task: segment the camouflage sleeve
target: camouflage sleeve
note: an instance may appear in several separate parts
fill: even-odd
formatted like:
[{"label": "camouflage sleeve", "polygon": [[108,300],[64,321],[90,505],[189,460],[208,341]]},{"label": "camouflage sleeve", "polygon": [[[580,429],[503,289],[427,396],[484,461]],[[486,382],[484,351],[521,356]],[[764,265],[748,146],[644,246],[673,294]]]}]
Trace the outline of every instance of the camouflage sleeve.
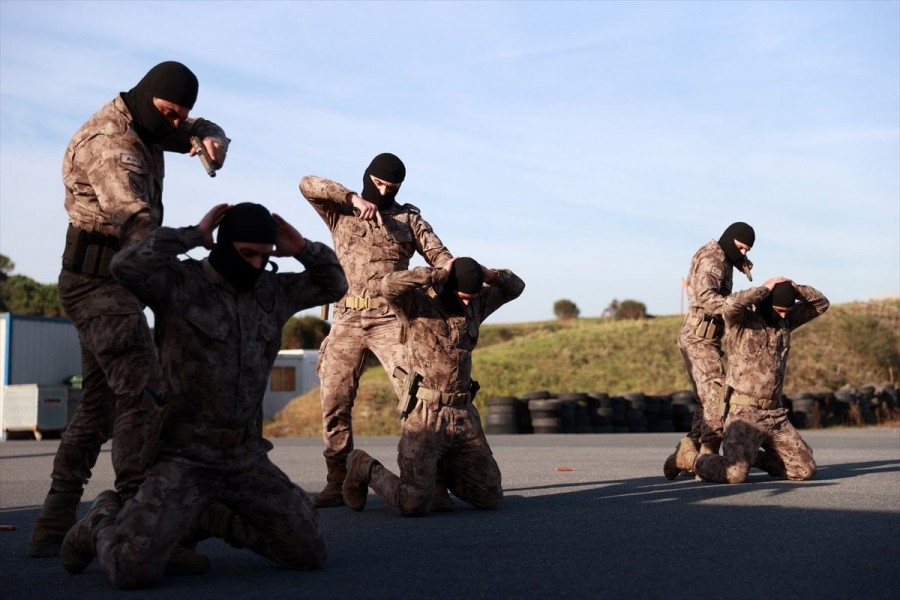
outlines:
[{"label": "camouflage sleeve", "polygon": [[279,277],[286,294],[290,298],[288,314],[283,315],[287,318],[299,311],[312,307],[335,302],[346,294],[348,286],[344,271],[334,251],[327,245],[307,239],[306,249],[294,257],[306,267],[304,273],[288,274]]},{"label": "camouflage sleeve", "polygon": [[393,272],[386,275],[382,278],[381,285],[382,294],[388,303],[398,316],[407,320],[414,318],[417,312],[416,308],[417,298],[416,291],[422,288],[433,287],[439,287],[445,283],[449,274],[445,269],[432,267],[417,267],[410,270]]},{"label": "camouflage sleeve", "polygon": [[481,291],[478,304],[479,316],[479,321],[483,322],[487,317],[506,303],[518,298],[523,292],[525,288],[525,282],[511,271],[506,269],[498,269],[496,279]]},{"label": "camouflage sleeve", "polygon": [[177,277],[178,256],[193,248],[203,245],[203,232],[196,226],[175,229],[166,227],[155,228],[146,238],[119,251],[111,261],[110,270],[115,279],[146,305],[156,307],[167,296]]},{"label": "camouflage sleeve", "polygon": [[145,197],[146,187],[140,181],[149,175],[148,166],[143,154],[131,144],[119,137],[97,135],[84,142],[77,150],[78,162],[85,166],[82,173],[87,176],[88,182],[73,182],[72,186],[77,194],[78,187],[86,185],[95,196],[102,212],[113,226],[119,230],[138,213],[143,211],[149,215],[149,199]]},{"label": "camouflage sleeve", "polygon": [[734,326],[743,322],[745,311],[754,305],[759,303],[769,295],[769,290],[763,286],[759,286],[742,291],[733,293],[724,299],[724,305],[722,311],[722,315],[727,326]]},{"label": "camouflage sleeve", "polygon": [[411,213],[410,223],[414,234],[417,252],[424,257],[428,264],[434,267],[440,267],[453,257],[440,239],[433,231],[429,223],[419,214],[418,210],[413,210]]},{"label": "camouflage sleeve", "polygon": [[301,193],[309,202],[324,221],[331,231],[333,231],[341,215],[352,214],[353,208],[348,199],[353,192],[339,183],[325,178],[314,176],[304,176],[299,185]]},{"label": "camouflage sleeve", "polygon": [[796,284],[802,302],[791,310],[787,317],[790,328],[793,330],[825,313],[829,307],[830,304],[827,298],[819,291],[810,286]]},{"label": "camouflage sleeve", "polygon": [[231,141],[226,135],[223,129],[216,124],[203,118],[196,118],[194,119],[188,119],[179,127],[174,136],[170,139],[162,146],[165,151],[184,153],[188,153],[191,149],[190,137],[196,136],[202,139],[211,138],[215,140],[227,150]]},{"label": "camouflage sleeve", "polygon": [[726,297],[720,293],[724,273],[724,269],[729,268],[714,256],[710,255],[696,257],[699,263],[689,284],[694,291],[694,301],[701,306],[706,313],[712,315],[717,315],[722,313]]}]

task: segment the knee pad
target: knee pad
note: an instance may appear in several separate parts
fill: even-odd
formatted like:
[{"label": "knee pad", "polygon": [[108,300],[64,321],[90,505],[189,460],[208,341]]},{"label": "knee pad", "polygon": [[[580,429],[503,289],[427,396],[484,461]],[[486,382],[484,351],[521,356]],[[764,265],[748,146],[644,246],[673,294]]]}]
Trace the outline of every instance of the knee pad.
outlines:
[{"label": "knee pad", "polygon": [[726,476],[728,483],[732,484],[745,483],[749,474],[749,465],[742,462],[729,466],[726,470]]}]

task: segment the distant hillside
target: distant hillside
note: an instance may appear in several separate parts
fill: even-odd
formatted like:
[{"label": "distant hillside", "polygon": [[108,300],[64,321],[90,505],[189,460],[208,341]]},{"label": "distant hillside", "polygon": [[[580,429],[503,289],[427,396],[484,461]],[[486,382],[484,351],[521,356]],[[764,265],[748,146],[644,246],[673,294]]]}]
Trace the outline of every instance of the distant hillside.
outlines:
[{"label": "distant hillside", "polygon": [[[632,392],[663,395],[690,388],[675,341],[683,317],[667,316],[634,321],[619,321],[603,318],[511,324],[484,325],[475,355],[473,376],[482,384],[477,403],[484,417],[484,399],[493,396],[519,396],[544,389],[552,393],[597,392],[619,395]],[[900,298],[833,305],[826,314],[794,333],[785,393],[833,391],[845,385],[897,384],[900,377]],[[397,434],[400,429],[394,410],[396,401],[383,368],[370,368],[363,375],[354,411],[354,432],[358,435]],[[321,436],[321,416],[318,388],[294,400],[265,429],[268,436]]]}]

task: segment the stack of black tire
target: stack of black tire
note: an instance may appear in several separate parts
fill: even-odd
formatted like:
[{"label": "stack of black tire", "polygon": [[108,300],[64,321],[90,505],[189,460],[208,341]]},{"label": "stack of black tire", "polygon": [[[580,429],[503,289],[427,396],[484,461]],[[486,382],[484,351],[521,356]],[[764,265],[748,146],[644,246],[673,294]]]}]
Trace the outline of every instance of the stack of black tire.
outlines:
[{"label": "stack of black tire", "polygon": [[488,412],[485,418],[485,432],[489,434],[515,434],[520,433],[519,416],[519,403],[517,398],[506,396],[500,397],[490,397],[486,399],[486,404],[488,408]]},{"label": "stack of black tire", "polygon": [[613,413],[614,415],[613,401],[606,392],[588,393],[588,410],[592,433],[611,433],[613,430]]},{"label": "stack of black tire", "polygon": [[839,391],[834,393],[828,392],[814,394],[819,408],[819,425],[824,426],[836,426],[845,425],[850,422],[850,409],[853,399],[853,393]]},{"label": "stack of black tire", "polygon": [[547,390],[527,393],[520,397],[502,396],[486,398],[487,412],[485,420],[485,431],[489,434],[504,434],[607,433],[690,431],[692,414],[696,409],[696,402],[691,392],[679,392],[670,396],[647,396],[642,393],[633,393],[622,396],[611,396],[605,392],[552,394]]},{"label": "stack of black tire", "polygon": [[671,396],[663,396],[649,395],[645,397],[645,412],[647,419],[648,432],[672,432],[676,431],[673,420],[673,413]]},{"label": "stack of black tire", "polygon": [[676,432],[690,432],[694,415],[697,410],[701,410],[699,405],[698,400],[692,391],[681,391],[673,393],[670,397],[673,423]]},{"label": "stack of black tire", "polygon": [[817,402],[815,397],[812,393],[804,392],[789,396],[785,404],[790,411],[790,420],[796,429],[814,428],[819,426],[819,411]]},{"label": "stack of black tire", "polygon": [[898,401],[897,390],[891,383],[882,386],[868,385],[859,388],[847,386],[835,392],[803,393],[790,395],[785,402],[790,411],[792,425],[799,429],[846,425],[871,425],[900,418],[900,405]]},{"label": "stack of black tire", "polygon": [[[603,392],[554,394],[545,390],[525,394],[520,397],[487,397],[486,434],[614,433],[643,432],[689,432],[695,412],[701,409],[693,391],[679,391],[667,396],[648,395],[638,392],[615,396]],[[867,425],[900,418],[900,407],[897,390],[892,384],[882,386],[846,387],[836,392],[800,393],[782,397],[783,403],[788,408],[792,424],[799,429],[841,425]]]},{"label": "stack of black tire", "polygon": [[557,400],[553,398],[549,391],[538,391],[526,394],[521,397],[528,409],[531,428],[534,434],[562,433],[561,406]]}]

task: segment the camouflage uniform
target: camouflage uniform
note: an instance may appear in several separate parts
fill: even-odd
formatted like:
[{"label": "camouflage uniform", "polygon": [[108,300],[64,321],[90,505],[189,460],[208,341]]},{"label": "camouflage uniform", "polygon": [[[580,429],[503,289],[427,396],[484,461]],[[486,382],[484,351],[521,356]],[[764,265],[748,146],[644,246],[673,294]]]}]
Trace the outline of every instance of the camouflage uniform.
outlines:
[{"label": "camouflage uniform", "polygon": [[51,489],[29,543],[29,554],[40,555],[47,550],[47,541],[60,533],[48,524],[62,498],[75,498],[71,508],[61,507],[74,522],[74,510],[103,444],[113,437],[112,457],[118,491],[126,498],[135,493],[143,474],[138,458],[146,414],[140,400],[143,387],[159,379],[158,360],[141,304],[108,274],[108,262],[116,250],[128,240],[138,239],[163,221],[162,188],[164,173],[164,151],[189,152],[189,137],[213,138],[226,148],[229,141],[220,127],[203,119],[187,119],[165,146],[146,144],[134,130],[132,115],[119,95],[90,118],[72,138],[64,156],[62,174],[66,190],[65,205],[69,220],[67,248],[78,234],[91,239],[83,263],[72,265],[65,257],[57,288],[65,311],[78,330],[82,355],[83,390],[81,400],[62,438],[54,459]]},{"label": "camouflage uniform", "polygon": [[[704,480],[726,483],[741,483],[746,481],[750,468],[755,464],[773,475],[795,480],[807,480],[815,475],[816,465],[810,448],[789,421],[787,409],[780,406],[792,331],[825,312],[830,303],[819,291],[809,286],[797,285],[802,303],[794,306],[785,319],[772,326],[752,309],[769,295],[769,290],[762,286],[733,294],[725,303],[723,313],[727,328],[726,343],[729,360],[729,367],[726,383],[730,390],[729,408],[723,438],[722,455],[699,454],[693,464],[693,471]],[[761,446],[763,451],[756,457]]]},{"label": "camouflage uniform", "polygon": [[721,341],[724,329],[721,311],[725,301],[732,291],[733,263],[725,254],[718,242],[713,240],[701,247],[693,256],[687,281],[689,312],[678,334],[677,342],[695,393],[703,409],[695,413],[689,437],[698,445],[702,443],[717,447],[721,440],[722,421],[717,412],[717,402],[721,395],[725,374],[722,358]]},{"label": "camouflage uniform", "polygon": [[449,315],[437,300],[424,291],[424,287],[442,286],[449,276],[446,269],[419,267],[411,270],[387,275],[381,284],[384,295],[408,329],[409,368],[423,377],[418,389],[416,406],[403,423],[402,434],[398,447],[399,478],[380,464],[375,464],[370,476],[369,485],[395,511],[404,515],[422,515],[428,513],[440,461],[442,478],[453,495],[481,509],[497,508],[502,499],[501,475],[482,428],[479,413],[472,401],[472,354],[477,343],[480,324],[502,305],[518,297],[524,289],[525,283],[509,270],[498,270],[496,279],[473,299],[461,315]]},{"label": "camouflage uniform", "polygon": [[345,271],[350,291],[335,305],[332,329],[320,348],[317,372],[319,377],[323,417],[324,457],[342,462],[353,448],[351,413],[367,351],[373,352],[390,375],[397,366],[405,365],[400,326],[394,313],[382,297],[380,280],[386,274],[407,269],[412,256],[417,252],[431,265],[440,266],[452,256],[415,206],[395,203],[380,211],[384,226],[355,217],[349,198],[353,192],[335,181],[313,176],[305,176],[300,183],[301,192],[325,222],[332,234],[336,253]]},{"label": "camouflage uniform", "polygon": [[160,331],[163,380],[166,387],[166,404],[174,411],[162,431],[160,452],[134,498],[125,503],[115,522],[95,532],[97,554],[110,579],[119,587],[145,587],[160,579],[173,551],[190,523],[212,503],[222,504],[238,516],[244,532],[230,532],[224,537],[290,568],[318,568],[325,562],[326,550],[316,512],[306,494],[266,457],[272,445],[259,435],[257,418],[272,366],[280,348],[282,327],[295,312],[342,297],[347,283],[334,252],[327,246],[308,240],[306,250],[295,257],[307,267],[305,273],[263,273],[251,291],[236,292],[206,260],[177,260],[178,255],[203,244],[203,235],[198,226],[180,229],[158,228],[141,242],[122,250],[113,261],[113,272],[122,285],[153,309]]}]

